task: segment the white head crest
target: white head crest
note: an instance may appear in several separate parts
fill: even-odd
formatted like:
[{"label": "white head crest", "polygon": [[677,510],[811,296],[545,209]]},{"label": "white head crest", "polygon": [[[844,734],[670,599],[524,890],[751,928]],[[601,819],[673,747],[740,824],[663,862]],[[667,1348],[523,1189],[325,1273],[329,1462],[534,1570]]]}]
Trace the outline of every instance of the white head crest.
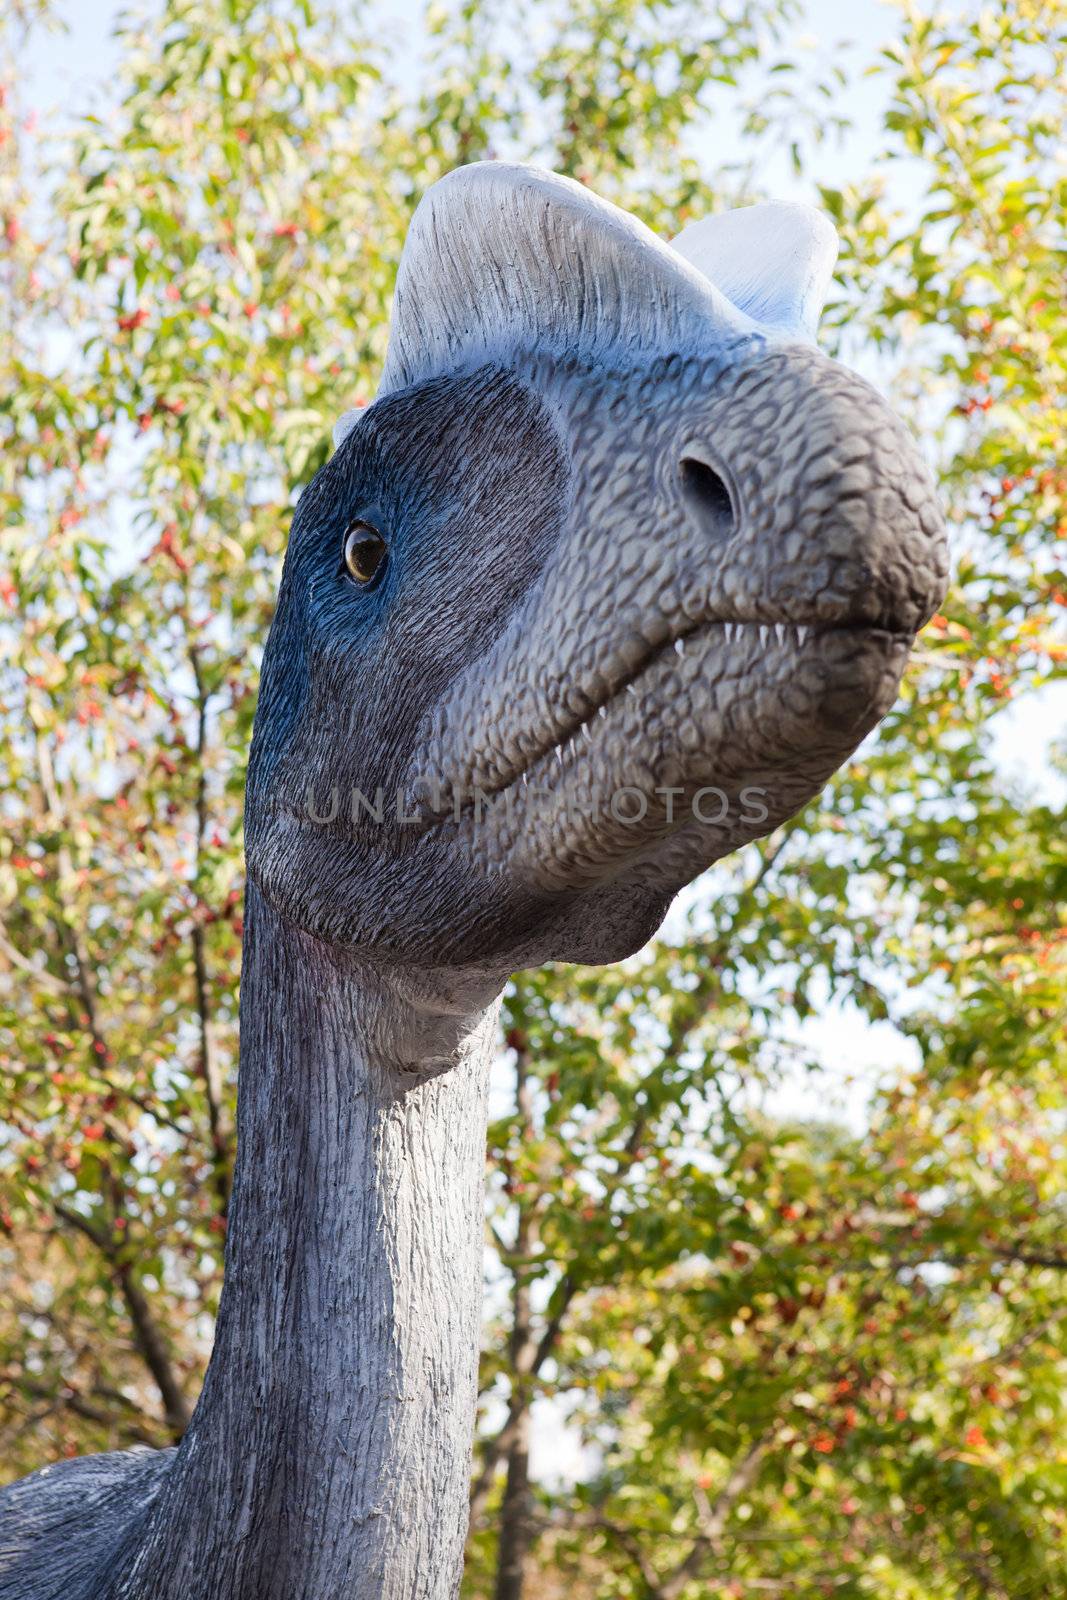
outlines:
[{"label": "white head crest", "polygon": [[[542,352],[627,364],[676,352],[697,354],[745,334],[761,333],[769,338],[812,340],[838,249],[835,230],[822,214],[804,205],[760,204],[700,220],[668,245],[632,216],[572,180],[532,167],[489,160],[457,169],[431,187],[415,210],[399,267],[388,351],[378,396],[491,361],[509,364],[519,355]],[[349,412],[334,429],[335,445],[346,437],[359,413]]]}]

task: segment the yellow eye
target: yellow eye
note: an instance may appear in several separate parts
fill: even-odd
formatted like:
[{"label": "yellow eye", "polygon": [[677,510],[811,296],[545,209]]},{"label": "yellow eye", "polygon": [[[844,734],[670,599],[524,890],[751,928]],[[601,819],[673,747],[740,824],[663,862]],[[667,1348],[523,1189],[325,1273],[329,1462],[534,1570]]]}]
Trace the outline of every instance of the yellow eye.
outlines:
[{"label": "yellow eye", "polygon": [[369,523],[357,520],[350,525],[345,536],[344,553],[345,566],[354,580],[365,587],[379,574],[387,555],[387,547],[380,533]]}]

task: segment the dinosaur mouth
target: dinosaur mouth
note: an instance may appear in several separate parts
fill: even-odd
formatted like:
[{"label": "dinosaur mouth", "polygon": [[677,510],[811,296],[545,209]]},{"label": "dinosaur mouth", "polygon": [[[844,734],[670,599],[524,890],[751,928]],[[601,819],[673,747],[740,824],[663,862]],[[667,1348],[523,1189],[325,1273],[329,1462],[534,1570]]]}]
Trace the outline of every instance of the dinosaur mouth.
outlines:
[{"label": "dinosaur mouth", "polygon": [[[824,624],[725,620],[699,621],[651,649],[591,707],[491,785],[484,786],[481,793],[489,798],[528,782],[531,772],[544,764],[562,770],[578,762],[594,742],[597,724],[606,720],[613,705],[627,695],[641,702],[641,680],[673,653],[683,662],[687,659],[687,647],[713,647],[718,638],[741,657],[763,657],[771,675],[782,666],[787,651],[794,660],[814,650],[821,641],[833,636],[885,645],[909,645],[915,636],[912,630],[893,625],[889,619],[874,621],[843,620]],[[747,677],[755,667],[756,662],[748,658],[743,665]]]},{"label": "dinosaur mouth", "polygon": [[[857,619],[855,614],[814,624],[697,619],[630,658],[626,670],[604,678],[597,703],[582,699],[580,712],[546,729],[507,765],[473,777],[423,756],[419,769],[395,794],[406,841],[445,839],[487,880],[508,873],[529,892],[573,891],[628,875],[629,884],[671,894],[716,858],[783,822],[811,798],[893,704],[914,634],[910,627]],[[374,839],[369,800],[342,814],[335,803],[309,812],[304,794],[286,808],[297,827],[366,848]],[[464,744],[453,736],[449,753],[472,765],[487,761],[481,741]],[[750,812],[746,795],[760,797],[760,816]],[[715,803],[697,809],[699,797],[712,795]],[[395,837],[390,807],[387,837]]]}]

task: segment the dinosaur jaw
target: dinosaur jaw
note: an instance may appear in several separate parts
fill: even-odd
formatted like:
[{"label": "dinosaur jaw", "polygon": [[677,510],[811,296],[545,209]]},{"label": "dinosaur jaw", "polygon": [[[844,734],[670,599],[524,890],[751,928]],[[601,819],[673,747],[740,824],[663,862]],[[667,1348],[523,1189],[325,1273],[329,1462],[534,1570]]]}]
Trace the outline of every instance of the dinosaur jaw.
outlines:
[{"label": "dinosaur jaw", "polygon": [[434,790],[438,807],[419,809],[401,795],[404,826],[373,826],[362,809],[358,823],[345,804],[333,818],[311,813],[303,792],[273,806],[249,837],[249,872],[267,898],[298,926],[371,962],[402,967],[419,961],[447,968],[479,965],[500,975],[549,960],[612,961],[639,948],[657,927],[672,897],[713,861],[779,825],[812,798],[893,703],[913,636],[870,626],[794,628],[712,621],[668,642],[618,683],[588,718],[492,792],[465,785],[445,767],[421,772],[420,791]]},{"label": "dinosaur jaw", "polygon": [[451,815],[438,821],[484,875],[512,878],[533,891],[566,893],[621,882],[671,894],[718,857],[773,828],[811,799],[893,703],[912,639],[911,633],[866,626],[822,627],[712,621],[698,625],[660,649],[602,698],[594,710],[492,793],[461,794],[438,775]]},{"label": "dinosaur jaw", "polygon": [[[531,755],[521,759],[515,770],[496,786],[496,791],[527,784],[534,767],[543,781],[545,759],[551,755],[560,767],[575,769],[589,753],[587,747],[595,742],[601,721],[608,719],[609,709],[624,691],[641,702],[661,660],[670,669],[670,650],[683,662],[691,652],[700,663],[707,661],[721,674],[724,661],[733,653],[744,677],[751,675],[753,654],[760,661],[767,657],[772,677],[780,666],[783,653],[791,670],[819,657],[819,639],[826,634],[846,634],[861,642],[882,634],[909,647],[914,636],[908,631],[890,626],[878,630],[865,623],[842,623],[831,627],[813,623],[726,621],[716,619],[684,628],[633,666],[618,683],[601,689],[599,701],[592,690],[588,697],[589,709]],[[696,690],[683,671],[680,675],[683,695]]]}]

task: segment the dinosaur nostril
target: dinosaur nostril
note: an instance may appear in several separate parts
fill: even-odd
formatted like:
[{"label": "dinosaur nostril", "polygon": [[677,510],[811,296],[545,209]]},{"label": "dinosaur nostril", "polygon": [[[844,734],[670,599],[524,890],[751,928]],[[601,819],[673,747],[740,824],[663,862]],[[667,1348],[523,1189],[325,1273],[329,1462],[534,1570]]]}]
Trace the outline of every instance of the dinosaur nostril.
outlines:
[{"label": "dinosaur nostril", "polygon": [[684,457],[679,465],[682,491],[687,507],[701,529],[716,539],[723,540],[734,531],[735,515],[731,495],[722,477],[707,463],[694,457]]}]

